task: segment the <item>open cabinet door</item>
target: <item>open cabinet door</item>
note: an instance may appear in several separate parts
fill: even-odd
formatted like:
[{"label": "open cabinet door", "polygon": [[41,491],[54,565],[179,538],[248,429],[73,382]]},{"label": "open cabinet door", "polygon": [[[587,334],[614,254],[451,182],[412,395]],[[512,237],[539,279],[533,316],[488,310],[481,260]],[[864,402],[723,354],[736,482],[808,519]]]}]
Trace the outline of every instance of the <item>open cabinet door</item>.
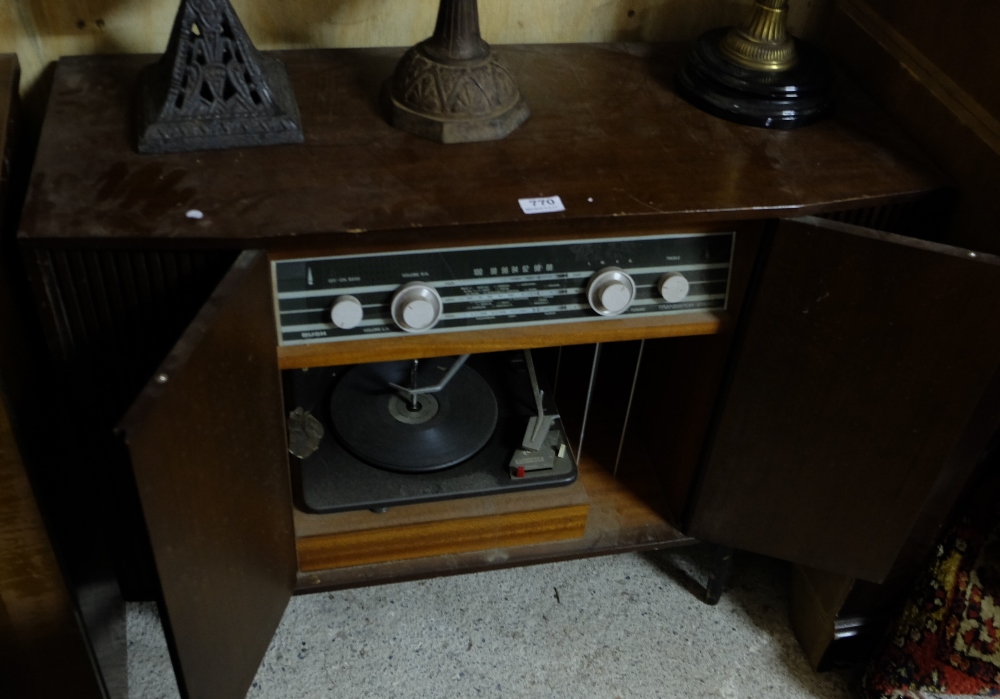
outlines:
[{"label": "open cabinet door", "polygon": [[276,336],[267,255],[252,250],[240,256],[119,425],[129,449],[161,586],[161,615],[182,696],[192,699],[239,699],[246,694],[294,588],[296,565],[280,376],[276,358]]},{"label": "open cabinet door", "polygon": [[693,507],[689,511],[689,532],[699,538],[877,582],[884,579],[942,469],[955,467],[953,453],[1000,364],[1000,261],[992,256],[815,218],[804,218],[778,223],[737,352]]}]

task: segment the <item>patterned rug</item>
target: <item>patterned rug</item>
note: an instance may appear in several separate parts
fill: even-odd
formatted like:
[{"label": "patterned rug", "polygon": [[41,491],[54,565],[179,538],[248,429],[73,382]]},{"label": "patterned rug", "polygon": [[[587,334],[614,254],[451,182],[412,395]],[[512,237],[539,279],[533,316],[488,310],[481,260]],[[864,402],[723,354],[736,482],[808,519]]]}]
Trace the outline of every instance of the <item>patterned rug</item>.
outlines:
[{"label": "patterned rug", "polygon": [[894,630],[868,670],[863,681],[864,693],[870,699],[932,699],[940,694],[955,699],[955,695],[988,696],[1000,695],[1000,535],[996,529],[989,535],[966,519],[956,525],[938,547],[934,562],[919,582]]}]

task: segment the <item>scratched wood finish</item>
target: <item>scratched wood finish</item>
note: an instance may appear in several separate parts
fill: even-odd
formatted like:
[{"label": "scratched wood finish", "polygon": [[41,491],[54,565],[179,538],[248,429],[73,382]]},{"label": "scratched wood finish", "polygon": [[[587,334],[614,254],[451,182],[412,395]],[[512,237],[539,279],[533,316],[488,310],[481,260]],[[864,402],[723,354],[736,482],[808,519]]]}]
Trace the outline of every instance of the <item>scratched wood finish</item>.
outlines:
[{"label": "scratched wood finish", "polygon": [[1000,363],[1000,258],[813,218],[779,223],[755,299],[706,464],[688,530],[696,538],[749,550],[872,581],[884,579],[979,405]]},{"label": "scratched wood finish", "polygon": [[280,377],[274,358],[275,338],[267,257],[259,251],[243,252],[118,427],[128,446],[162,589],[161,612],[183,696],[193,699],[238,699],[245,696],[293,589],[296,566]]},{"label": "scratched wood finish", "polygon": [[[691,40],[707,29],[741,21],[751,1],[707,2],[700,0],[551,0],[541,3],[530,0],[487,1],[479,3],[484,38],[495,43],[538,43]],[[137,0],[10,0],[0,4],[0,50],[18,52],[26,69],[26,86],[30,87],[43,67],[63,55],[103,53],[156,53],[164,50],[177,6],[176,0],[141,1]],[[343,2],[308,0],[283,0],[279,4],[233,0],[234,6],[253,40],[264,49],[384,46],[407,46],[429,36],[433,29],[437,0],[379,0]],[[831,0],[802,0],[790,4],[790,28],[796,35],[814,38],[820,33]]]},{"label": "scratched wood finish", "polygon": [[[399,240],[445,229],[466,235],[494,226],[527,240],[537,231],[588,229],[621,230],[635,220],[653,226],[763,218],[863,207],[934,189],[944,182],[872,103],[845,84],[838,114],[831,120],[790,133],[739,126],[702,113],[675,95],[671,80],[684,46],[612,45],[505,46],[504,52],[534,115],[507,140],[446,147],[391,129],[376,111],[376,94],[399,54],[394,50],[337,50],[294,52],[282,55],[299,93],[307,144],[302,145],[152,157],[134,154],[129,138],[135,74],[151,57],[94,57],[63,59],[57,72],[21,229],[23,241],[78,245],[213,246],[319,247],[331,252],[377,233],[393,232]],[[518,208],[519,197],[561,195],[567,212],[529,217]],[[187,218],[190,209],[202,211],[203,219]]]}]

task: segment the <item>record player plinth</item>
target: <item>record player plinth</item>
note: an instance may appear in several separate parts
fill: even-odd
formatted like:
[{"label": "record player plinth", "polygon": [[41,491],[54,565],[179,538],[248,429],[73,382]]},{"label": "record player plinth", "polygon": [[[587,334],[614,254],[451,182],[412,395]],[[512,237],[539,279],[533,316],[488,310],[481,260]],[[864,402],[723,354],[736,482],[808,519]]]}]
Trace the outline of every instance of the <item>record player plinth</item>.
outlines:
[{"label": "record player plinth", "polygon": [[463,499],[393,508],[384,513],[360,511],[323,515],[295,512],[299,568],[304,573],[395,561],[579,539],[584,536],[590,507],[588,494],[581,480],[562,488]]}]

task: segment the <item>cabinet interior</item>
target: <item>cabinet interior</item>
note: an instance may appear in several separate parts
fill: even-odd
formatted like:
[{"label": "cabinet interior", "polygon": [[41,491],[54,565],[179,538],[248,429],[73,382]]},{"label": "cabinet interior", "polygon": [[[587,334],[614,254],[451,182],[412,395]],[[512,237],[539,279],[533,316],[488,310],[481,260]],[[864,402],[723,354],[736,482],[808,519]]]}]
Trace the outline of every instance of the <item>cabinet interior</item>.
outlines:
[{"label": "cabinet interior", "polygon": [[[743,223],[719,228],[738,231],[732,261],[727,309],[721,312],[694,312],[662,317],[613,319],[548,326],[396,337],[376,342],[362,340],[279,348],[278,355],[286,386],[285,415],[296,408],[287,388],[292,372],[365,363],[531,349],[542,383],[551,387],[572,450],[580,451],[578,480],[574,485],[393,507],[386,514],[363,511],[311,515],[298,497],[292,506],[299,560],[298,590],[302,592],[624,551],[682,545],[694,541],[682,533],[682,524],[737,321],[755,261],[764,225]],[[294,491],[297,486],[297,459],[289,457]]]},{"label": "cabinet interior", "polygon": [[[706,396],[718,382],[725,354],[717,350],[726,338],[714,333],[686,337],[565,346],[533,350],[535,365],[543,384],[551,387],[573,453],[579,453],[577,482],[572,485],[393,507],[383,514],[366,510],[328,514],[310,514],[299,504],[293,504],[299,566],[299,591],[378,582],[628,550],[679,545],[693,541],[680,532],[680,520],[706,431],[712,400]],[[294,484],[297,459],[291,458]]]}]

